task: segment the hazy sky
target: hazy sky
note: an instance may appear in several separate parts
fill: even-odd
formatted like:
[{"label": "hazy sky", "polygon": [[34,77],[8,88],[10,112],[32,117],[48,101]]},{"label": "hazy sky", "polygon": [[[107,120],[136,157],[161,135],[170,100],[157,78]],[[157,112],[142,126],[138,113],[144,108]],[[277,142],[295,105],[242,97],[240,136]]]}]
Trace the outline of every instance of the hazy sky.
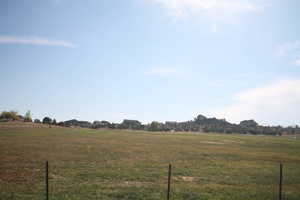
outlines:
[{"label": "hazy sky", "polygon": [[260,123],[289,125],[300,124],[300,0],[294,0],[71,0],[0,0],[0,110],[15,110],[23,114],[28,110],[32,111],[33,118],[54,117],[58,120],[64,120],[76,118],[82,120],[107,120],[119,123],[122,119],[137,119],[145,123],[153,120],[164,121],[183,121],[193,119],[198,113],[212,117],[225,118],[232,123],[245,119],[255,119]]}]

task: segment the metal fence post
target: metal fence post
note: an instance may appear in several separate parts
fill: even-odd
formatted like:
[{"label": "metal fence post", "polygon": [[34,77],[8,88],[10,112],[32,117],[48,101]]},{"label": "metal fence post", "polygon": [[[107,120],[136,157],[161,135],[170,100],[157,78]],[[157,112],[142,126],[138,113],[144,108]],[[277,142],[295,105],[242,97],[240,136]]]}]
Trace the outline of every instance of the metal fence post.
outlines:
[{"label": "metal fence post", "polygon": [[46,161],[45,164],[45,185],[46,195],[45,193],[46,196],[46,200],[49,200],[49,188],[48,173],[48,161]]},{"label": "metal fence post", "polygon": [[279,183],[279,200],[282,200],[282,185],[283,173],[282,175],[283,166],[281,162],[280,164],[280,168]]},{"label": "metal fence post", "polygon": [[169,200],[170,196],[170,189],[171,175],[171,164],[169,164],[168,178],[168,185],[167,196],[167,200]]}]

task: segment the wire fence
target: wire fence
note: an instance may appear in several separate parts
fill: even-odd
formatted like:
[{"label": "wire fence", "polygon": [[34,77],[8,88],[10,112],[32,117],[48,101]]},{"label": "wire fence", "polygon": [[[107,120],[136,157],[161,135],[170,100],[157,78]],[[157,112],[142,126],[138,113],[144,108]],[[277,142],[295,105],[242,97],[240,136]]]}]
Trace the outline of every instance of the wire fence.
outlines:
[{"label": "wire fence", "polygon": [[285,165],[273,163],[272,167],[266,168],[262,167],[248,171],[246,170],[220,170],[217,166],[197,172],[195,169],[187,168],[177,168],[176,164],[144,165],[142,163],[138,166],[129,164],[124,166],[102,165],[96,162],[82,162],[72,161],[61,162],[51,161],[21,162],[17,164],[9,162],[0,163],[0,199],[14,200],[19,199],[32,200],[39,199],[54,200],[58,199],[62,200],[67,199],[132,199],[204,199],[266,199],[279,200],[286,199],[293,200],[300,199],[299,192],[296,188],[300,185],[299,170],[293,170],[300,166],[296,163],[290,163]]}]

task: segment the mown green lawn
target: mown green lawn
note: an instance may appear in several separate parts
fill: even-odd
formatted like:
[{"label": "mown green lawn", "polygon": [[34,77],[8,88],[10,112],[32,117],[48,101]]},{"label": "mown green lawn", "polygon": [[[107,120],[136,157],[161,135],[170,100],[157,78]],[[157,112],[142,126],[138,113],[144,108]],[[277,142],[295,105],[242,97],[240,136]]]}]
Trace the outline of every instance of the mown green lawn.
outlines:
[{"label": "mown green lawn", "polygon": [[284,167],[283,194],[285,200],[300,200],[300,140],[283,137],[261,136],[178,133],[159,133],[111,130],[97,130],[62,128],[1,128],[0,133],[0,199],[40,200],[44,198],[44,161],[49,159],[50,181],[50,200],[123,199],[133,200],[144,199],[166,199],[168,163],[172,163],[172,174],[171,199],[176,200],[208,199],[215,200],[242,200],[277,199],[278,191],[279,161],[283,163]]}]

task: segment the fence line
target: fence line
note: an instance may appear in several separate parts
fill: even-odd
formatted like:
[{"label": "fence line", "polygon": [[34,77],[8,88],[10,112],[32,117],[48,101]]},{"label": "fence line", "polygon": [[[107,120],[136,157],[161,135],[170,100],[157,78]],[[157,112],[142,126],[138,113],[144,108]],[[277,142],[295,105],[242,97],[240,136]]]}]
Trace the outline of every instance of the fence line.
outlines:
[{"label": "fence line", "polygon": [[[47,161],[45,161],[45,194],[46,200],[49,200],[49,162]],[[283,165],[281,162],[279,165],[279,184],[278,199],[281,200],[282,200],[282,193],[283,175]],[[167,189],[167,200],[170,200],[171,183],[172,167],[171,162],[168,166],[168,172]],[[14,195],[12,194],[11,194],[12,196]]]},{"label": "fence line", "polygon": [[[237,180],[233,179],[234,175],[231,171],[227,173],[220,168],[215,168],[210,172],[198,165],[196,170],[191,170],[182,167],[181,163],[157,164],[153,163],[149,168],[147,164],[145,169],[141,163],[141,168],[135,169],[139,165],[129,166],[104,167],[101,165],[97,166],[93,163],[91,167],[86,161],[86,170],[82,164],[78,169],[73,161],[70,166],[68,162],[62,163],[55,160],[50,161],[28,162],[24,162],[25,168],[19,165],[15,168],[9,165],[0,165],[0,173],[0,199],[26,199],[32,196],[32,199],[39,199],[50,200],[62,196],[59,198],[75,198],[79,195],[85,196],[86,191],[95,191],[95,197],[101,199],[101,196],[114,199],[111,195],[135,195],[141,197],[149,197],[153,194],[153,199],[164,199],[169,200],[183,197],[187,198],[212,195],[219,190],[214,188],[209,184],[214,184],[234,188],[234,190],[243,192],[243,186],[251,185],[254,193],[246,192],[236,196],[240,196],[249,197],[246,195],[266,195],[261,198],[273,200],[298,199],[299,195],[299,173],[295,167],[300,165],[293,163],[278,163],[272,162],[270,167],[268,162],[267,171],[260,172],[247,167],[247,170],[238,171],[238,174],[245,177],[241,179],[238,176]],[[87,193],[89,199],[93,199],[94,193]],[[214,179],[223,176],[224,180]],[[13,173],[16,169],[20,173]],[[230,194],[223,193],[226,196]]]}]

